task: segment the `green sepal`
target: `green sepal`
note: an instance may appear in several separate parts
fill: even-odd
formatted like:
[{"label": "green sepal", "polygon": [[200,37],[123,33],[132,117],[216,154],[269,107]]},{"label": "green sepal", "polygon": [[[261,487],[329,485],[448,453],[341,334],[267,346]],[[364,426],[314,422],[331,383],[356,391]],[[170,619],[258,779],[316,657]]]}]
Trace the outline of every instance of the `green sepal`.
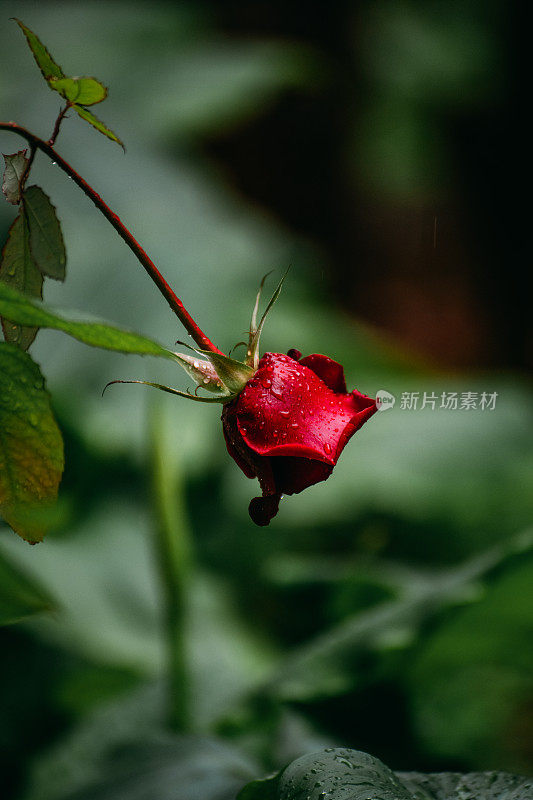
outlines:
[{"label": "green sepal", "polygon": [[266,279],[270,273],[264,276],[260,285],[252,315],[249,338],[249,343],[246,358],[246,365],[253,369],[254,373],[257,370],[259,362],[259,343],[262,330],[268,314],[280,295],[282,287],[290,268],[289,267],[279,282],[264,312],[258,325],[256,324],[259,303],[262,290]]},{"label": "green sepal", "polygon": [[210,392],[222,394],[226,396],[230,395],[231,393],[221,379],[214,367],[209,360],[203,360],[180,353],[175,353],[175,360],[182,366],[189,376],[193,378],[200,388],[202,388]]},{"label": "green sepal", "polygon": [[221,395],[217,397],[199,397],[199,396],[157,383],[141,380],[115,380],[107,383],[102,392],[102,396],[110,385],[117,384],[140,384],[153,387],[162,391],[180,396],[193,401],[205,403],[223,403],[228,402],[234,397],[230,395]]},{"label": "green sepal", "polygon": [[237,396],[244,388],[247,382],[253,377],[255,370],[246,364],[218,353],[194,348],[183,342],[176,342],[187,347],[195,352],[204,356],[210,361],[219,377],[232,396]]}]

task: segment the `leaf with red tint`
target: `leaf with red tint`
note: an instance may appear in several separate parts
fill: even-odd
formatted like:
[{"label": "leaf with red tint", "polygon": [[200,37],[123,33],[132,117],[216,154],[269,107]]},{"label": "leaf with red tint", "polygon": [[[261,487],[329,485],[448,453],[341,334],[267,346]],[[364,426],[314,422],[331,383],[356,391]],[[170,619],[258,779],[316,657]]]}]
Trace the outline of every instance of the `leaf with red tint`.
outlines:
[{"label": "leaf with red tint", "polygon": [[51,410],[49,397],[40,371],[29,355],[10,344],[0,342],[0,510],[7,523],[23,538],[31,542],[42,540],[50,520],[50,510],[56,499],[59,484],[63,470],[63,446],[61,434]]},{"label": "leaf with red tint", "polygon": [[27,148],[12,154],[3,154],[5,165],[3,176],[2,191],[5,196],[7,201],[13,205],[18,205],[21,198],[21,191],[20,182],[29,160],[26,156]]}]

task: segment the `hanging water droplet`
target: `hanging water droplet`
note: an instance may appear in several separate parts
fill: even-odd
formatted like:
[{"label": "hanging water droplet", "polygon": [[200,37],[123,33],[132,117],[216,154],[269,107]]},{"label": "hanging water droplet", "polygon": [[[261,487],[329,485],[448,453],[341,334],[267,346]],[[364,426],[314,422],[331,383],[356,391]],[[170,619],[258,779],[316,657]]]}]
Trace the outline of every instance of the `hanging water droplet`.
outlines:
[{"label": "hanging water droplet", "polygon": [[199,363],[198,361],[194,361],[193,363],[193,367],[197,369],[199,368]]}]

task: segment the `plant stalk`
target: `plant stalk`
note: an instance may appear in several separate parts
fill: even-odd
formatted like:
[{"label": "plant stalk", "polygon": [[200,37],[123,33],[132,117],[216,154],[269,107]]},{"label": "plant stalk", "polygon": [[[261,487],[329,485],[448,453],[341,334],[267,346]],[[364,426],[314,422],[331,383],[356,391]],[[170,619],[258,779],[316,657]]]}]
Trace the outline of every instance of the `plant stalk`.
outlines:
[{"label": "plant stalk", "polygon": [[155,520],[154,541],[156,558],[163,598],[164,633],[167,652],[167,666],[168,694],[167,717],[170,728],[178,733],[190,728],[189,689],[189,673],[187,661],[186,634],[188,619],[188,600],[192,558],[191,545],[183,497],[180,490],[182,484],[179,466],[175,453],[170,451],[165,431],[163,408],[161,402],[149,406],[149,434],[151,450],[151,486]]},{"label": "plant stalk", "polygon": [[210,340],[203,332],[185,308],[182,302],[176,295],[150,258],[116,214],[112,211],[98,194],[55,150],[50,144],[13,122],[0,122],[0,130],[11,131],[25,138],[33,149],[38,149],[46,155],[73,180],[111,224],[137,258],[171,308],[200,349],[223,354]]}]

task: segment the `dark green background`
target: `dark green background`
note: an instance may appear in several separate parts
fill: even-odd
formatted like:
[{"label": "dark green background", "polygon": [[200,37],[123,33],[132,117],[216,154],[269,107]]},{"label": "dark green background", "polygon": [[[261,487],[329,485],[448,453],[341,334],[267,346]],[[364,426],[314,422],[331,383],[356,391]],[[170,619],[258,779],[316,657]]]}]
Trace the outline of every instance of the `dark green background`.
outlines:
[{"label": "dark green background", "polygon": [[[17,15],[41,37],[66,73],[95,75],[110,88],[108,100],[94,111],[126,142],[127,154],[77,119],[66,120],[56,146],[128,224],[209,336],[226,351],[244,336],[258,283],[265,272],[293,267],[263,335],[263,349],[326,353],[344,363],[348,385],[371,395],[384,388],[398,396],[395,409],[377,415],[355,436],[328,482],[285,500],[269,529],[254,528],[246,507],[256,490],[225,453],[217,409],[163,396],[157,407],[179,484],[182,523],[195,547],[187,634],[192,712],[192,729],[180,739],[164,730],[164,650],[148,481],[147,412],[159,398],[139,387],[116,387],[101,398],[102,387],[113,378],[142,378],[186,386],[176,367],[92,350],[53,331],[41,331],[31,352],[46,374],[66,443],[67,466],[61,494],[61,522],[44,544],[31,548],[5,528],[0,530],[0,557],[40,582],[58,609],[2,629],[0,671],[0,758],[5,798],[36,800],[145,798],[230,799],[245,781],[329,743],[363,749],[397,769],[503,769],[528,773],[533,763],[533,611],[531,390],[525,373],[532,341],[526,309],[520,128],[510,121],[520,80],[514,57],[512,5],[498,2],[219,3],[40,2],[0,2],[0,116],[49,137],[59,102],[42,81],[19,30],[8,18]],[[50,195],[62,220],[68,255],[67,283],[46,285],[45,296],[53,304],[83,309],[171,344],[184,333],[127,248],[71,182],[40,155],[31,176]],[[499,392],[495,411],[403,410],[399,396],[409,392]],[[3,132],[0,150],[13,153],[22,143]],[[14,211],[0,205],[0,230],[6,234]]]}]

